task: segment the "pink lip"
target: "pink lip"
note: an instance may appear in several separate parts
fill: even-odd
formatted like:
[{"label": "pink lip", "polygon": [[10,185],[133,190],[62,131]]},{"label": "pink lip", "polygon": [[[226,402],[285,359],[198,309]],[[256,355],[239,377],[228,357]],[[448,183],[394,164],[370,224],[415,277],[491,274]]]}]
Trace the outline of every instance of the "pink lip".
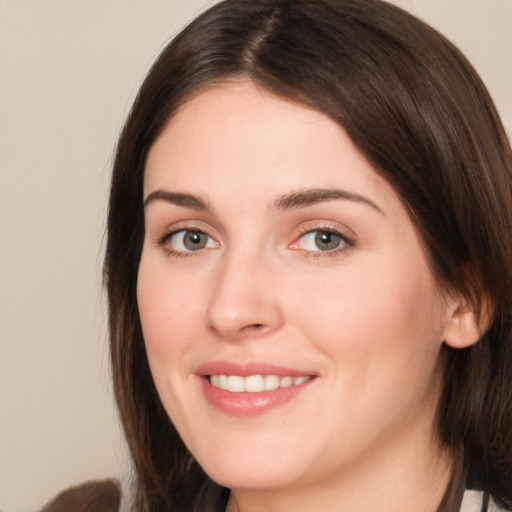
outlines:
[{"label": "pink lip", "polygon": [[[307,389],[315,380],[316,375],[304,371],[277,366],[265,363],[251,363],[242,365],[223,361],[206,363],[199,367],[196,373],[199,378],[204,395],[209,402],[218,409],[228,414],[240,416],[253,416],[264,413],[272,409],[285,405]],[[272,375],[298,377],[303,376],[309,376],[313,377],[302,384],[273,390],[253,393],[245,392],[237,393],[231,392],[212,386],[206,376],[211,375],[237,375],[241,376],[258,375]]]},{"label": "pink lip", "polygon": [[216,361],[201,365],[196,371],[197,375],[205,376],[214,375],[236,375],[246,377],[252,375],[276,375],[281,377],[288,376],[294,377],[307,376],[311,376],[314,374],[309,371],[293,369],[262,362],[253,362],[244,364],[240,364],[226,361]]}]

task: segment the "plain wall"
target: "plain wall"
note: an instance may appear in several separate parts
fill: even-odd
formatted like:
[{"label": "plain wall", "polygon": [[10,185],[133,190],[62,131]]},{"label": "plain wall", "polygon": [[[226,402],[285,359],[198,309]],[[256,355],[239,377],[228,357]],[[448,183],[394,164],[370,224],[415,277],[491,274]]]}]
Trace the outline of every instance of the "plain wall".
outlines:
[{"label": "plain wall", "polygon": [[[102,245],[111,157],[118,133],[143,76],[165,42],[204,6],[214,2],[202,0],[87,0],[0,0],[0,326],[0,511],[9,512],[35,510],[60,489],[91,478],[124,474],[127,463],[111,393],[101,279]],[[510,135],[512,130],[512,0],[395,0],[400,5],[428,21],[455,42],[471,60],[492,92]]]}]

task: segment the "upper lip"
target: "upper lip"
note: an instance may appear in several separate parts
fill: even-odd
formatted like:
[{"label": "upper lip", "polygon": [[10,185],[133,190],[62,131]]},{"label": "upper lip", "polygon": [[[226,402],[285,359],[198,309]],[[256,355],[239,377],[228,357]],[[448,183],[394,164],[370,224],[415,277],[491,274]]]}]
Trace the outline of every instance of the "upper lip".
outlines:
[{"label": "upper lip", "polygon": [[316,375],[313,372],[271,364],[263,362],[250,362],[242,364],[226,361],[213,361],[201,365],[196,369],[196,374],[201,376],[216,375],[234,375],[246,377],[253,375],[276,375],[282,377],[289,376],[293,377],[310,376]]}]

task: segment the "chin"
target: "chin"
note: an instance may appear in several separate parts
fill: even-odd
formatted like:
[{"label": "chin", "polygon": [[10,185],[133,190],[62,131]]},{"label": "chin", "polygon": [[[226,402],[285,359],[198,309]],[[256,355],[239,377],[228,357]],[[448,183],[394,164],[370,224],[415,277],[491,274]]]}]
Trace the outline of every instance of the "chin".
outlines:
[{"label": "chin", "polygon": [[211,479],[218,484],[229,489],[260,490],[270,490],[289,486],[293,483],[288,472],[284,470],[280,470],[275,468],[270,471],[262,470],[258,468],[246,468],[240,469],[231,467],[224,470],[215,469],[206,472]]},{"label": "chin", "polygon": [[211,458],[203,463],[198,460],[203,469],[212,480],[222,486],[232,489],[269,490],[291,485],[301,476],[295,472],[300,466],[299,461],[287,461],[277,457],[260,453],[258,457],[252,457],[240,453],[236,458],[221,456],[217,458]]}]

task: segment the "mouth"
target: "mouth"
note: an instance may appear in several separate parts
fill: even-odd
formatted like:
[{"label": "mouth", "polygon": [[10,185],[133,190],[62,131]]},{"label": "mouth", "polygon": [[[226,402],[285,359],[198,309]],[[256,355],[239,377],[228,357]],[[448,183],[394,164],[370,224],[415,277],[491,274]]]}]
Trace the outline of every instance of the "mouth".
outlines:
[{"label": "mouth", "polygon": [[259,374],[246,376],[236,375],[215,374],[207,376],[207,379],[212,386],[216,388],[234,393],[240,393],[244,392],[251,393],[258,393],[266,391],[273,391],[280,388],[287,388],[303,384],[312,378],[312,376],[301,376],[297,377],[289,376],[281,376],[272,374],[268,375],[261,375]]},{"label": "mouth", "polygon": [[318,375],[305,371],[263,363],[238,364],[227,362],[212,362],[201,366],[196,373],[202,383],[202,390],[207,401],[217,409],[229,414],[239,416],[252,416],[261,414],[289,403],[302,394],[317,380]]}]

